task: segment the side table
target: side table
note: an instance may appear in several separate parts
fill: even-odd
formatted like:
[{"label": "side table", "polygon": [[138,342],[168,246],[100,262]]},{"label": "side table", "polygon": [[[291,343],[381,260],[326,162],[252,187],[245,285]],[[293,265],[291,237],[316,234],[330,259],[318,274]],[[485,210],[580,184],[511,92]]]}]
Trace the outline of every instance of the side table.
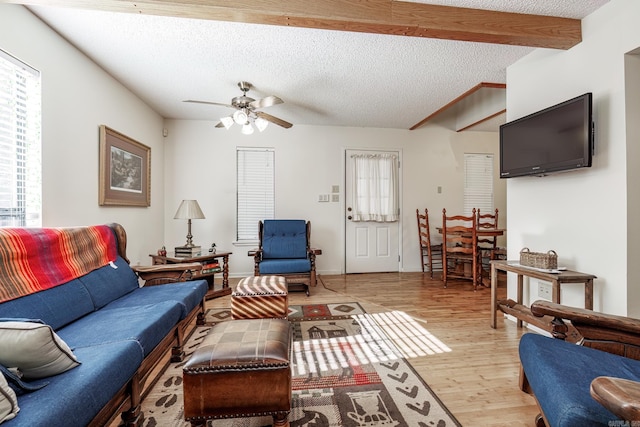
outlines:
[{"label": "side table", "polygon": [[[560,303],[561,285],[567,283],[584,283],[585,309],[593,310],[593,280],[598,278],[594,275],[568,270],[564,270],[557,273],[553,273],[542,271],[528,267],[521,266],[518,261],[499,261],[495,260],[490,262],[491,266],[491,318],[490,325],[494,330],[497,326],[497,311],[499,308],[497,302],[497,272],[501,271],[517,273],[517,304],[523,304],[523,295],[524,277],[536,278],[545,281],[551,282],[552,286],[552,302]],[[522,327],[524,321],[518,318],[517,323],[517,327]]]},{"label": "side table", "polygon": [[[164,264],[190,263],[195,262],[201,263],[204,267],[202,271],[192,276],[192,280],[203,279],[207,281],[209,289],[204,299],[211,299],[226,295],[230,295],[232,291],[229,285],[228,277],[229,269],[229,256],[232,252],[217,251],[216,253],[207,252],[197,256],[177,257],[172,253],[168,253],[167,256],[163,256],[155,254],[150,254],[153,265]],[[222,286],[215,290],[214,279],[215,273],[222,272]],[[221,269],[207,268],[210,264],[216,263],[220,257],[222,261]]]}]

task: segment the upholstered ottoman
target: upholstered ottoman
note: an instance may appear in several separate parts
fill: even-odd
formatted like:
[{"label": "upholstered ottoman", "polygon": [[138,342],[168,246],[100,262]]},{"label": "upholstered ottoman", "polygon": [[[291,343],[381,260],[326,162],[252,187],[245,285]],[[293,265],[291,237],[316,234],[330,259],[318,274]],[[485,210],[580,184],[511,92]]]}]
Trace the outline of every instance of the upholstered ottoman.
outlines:
[{"label": "upholstered ottoman", "polygon": [[284,276],[268,275],[263,276],[253,276],[247,277],[241,280],[232,294],[231,301],[231,311],[233,319],[279,318],[288,318],[288,297],[287,282]]},{"label": "upholstered ottoman", "polygon": [[205,426],[208,419],[262,416],[269,415],[273,416],[274,426],[289,426],[288,416],[291,405],[291,372],[290,368],[291,326],[287,319],[247,319],[245,320],[232,320],[216,324],[211,330],[183,368],[184,417],[194,426]]}]

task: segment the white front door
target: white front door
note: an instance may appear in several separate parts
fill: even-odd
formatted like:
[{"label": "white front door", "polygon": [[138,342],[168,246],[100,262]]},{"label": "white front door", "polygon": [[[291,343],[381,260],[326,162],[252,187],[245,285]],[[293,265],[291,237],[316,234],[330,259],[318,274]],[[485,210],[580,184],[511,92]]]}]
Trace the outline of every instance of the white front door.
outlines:
[{"label": "white front door", "polygon": [[[353,221],[353,199],[352,182],[353,178],[351,156],[358,154],[393,154],[399,160],[399,153],[395,151],[345,150],[345,157],[345,269],[346,273],[389,272],[398,272],[400,263],[399,236],[400,222]],[[398,187],[396,194],[401,194]]]}]

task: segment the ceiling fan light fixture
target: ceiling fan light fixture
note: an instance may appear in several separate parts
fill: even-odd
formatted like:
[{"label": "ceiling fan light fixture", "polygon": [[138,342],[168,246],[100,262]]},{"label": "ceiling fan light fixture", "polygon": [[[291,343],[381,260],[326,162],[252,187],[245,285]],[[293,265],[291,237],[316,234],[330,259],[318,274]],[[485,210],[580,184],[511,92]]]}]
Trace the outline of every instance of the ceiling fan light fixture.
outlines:
[{"label": "ceiling fan light fixture", "polygon": [[269,114],[259,111],[259,109],[283,103],[282,99],[276,96],[272,95],[256,100],[248,96],[247,93],[252,87],[250,83],[242,81],[237,84],[242,91],[242,95],[232,99],[230,104],[209,101],[189,100],[183,102],[217,105],[235,109],[233,113],[228,116],[220,118],[220,122],[215,125],[216,128],[221,128],[230,129],[235,123],[241,127],[241,133],[248,135],[252,134],[255,132],[253,125],[262,133],[268,126],[270,122],[287,129],[293,126],[292,124]]},{"label": "ceiling fan light fixture", "polygon": [[237,125],[244,125],[248,123],[248,117],[247,113],[243,110],[237,110],[233,115],[233,119]]},{"label": "ceiling fan light fixture", "polygon": [[268,121],[261,117],[257,117],[254,122],[256,126],[260,132],[264,131],[267,127],[269,123]]},{"label": "ceiling fan light fixture", "polygon": [[233,117],[229,116],[225,117],[222,117],[220,120],[221,122],[227,130],[233,125],[234,121]]},{"label": "ceiling fan light fixture", "polygon": [[241,133],[247,135],[253,134],[254,132],[254,130],[251,124],[247,121],[242,127]]}]

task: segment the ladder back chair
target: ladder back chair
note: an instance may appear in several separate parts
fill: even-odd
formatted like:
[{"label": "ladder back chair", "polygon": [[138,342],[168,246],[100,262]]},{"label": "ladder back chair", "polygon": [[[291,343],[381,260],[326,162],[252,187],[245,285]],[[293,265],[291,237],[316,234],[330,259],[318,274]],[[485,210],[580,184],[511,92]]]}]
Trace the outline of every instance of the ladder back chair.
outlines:
[{"label": "ladder back chair", "polygon": [[422,272],[428,271],[430,273],[430,277],[433,278],[434,268],[442,271],[442,244],[431,244],[429,219],[428,214],[428,209],[424,209],[424,214],[420,213],[419,209],[416,209],[416,212],[418,227],[420,250],[420,255]]},{"label": "ladder back chair", "polygon": [[[497,246],[497,236],[479,236],[478,239],[479,254],[481,261],[481,267],[489,272],[490,260],[506,259],[506,249]],[[499,212],[497,208],[496,208],[494,213],[482,214],[479,208],[477,211],[477,226],[478,230],[483,230],[498,229],[498,218]]]},{"label": "ladder back chair", "polygon": [[[474,208],[471,216],[455,215],[447,216],[446,209],[443,209],[442,229],[443,243],[443,277],[444,287],[447,287],[448,280],[454,278],[472,280],[475,292],[477,289],[479,279],[477,233],[477,222],[476,209]],[[471,269],[466,269],[464,265],[468,265]]]}]

